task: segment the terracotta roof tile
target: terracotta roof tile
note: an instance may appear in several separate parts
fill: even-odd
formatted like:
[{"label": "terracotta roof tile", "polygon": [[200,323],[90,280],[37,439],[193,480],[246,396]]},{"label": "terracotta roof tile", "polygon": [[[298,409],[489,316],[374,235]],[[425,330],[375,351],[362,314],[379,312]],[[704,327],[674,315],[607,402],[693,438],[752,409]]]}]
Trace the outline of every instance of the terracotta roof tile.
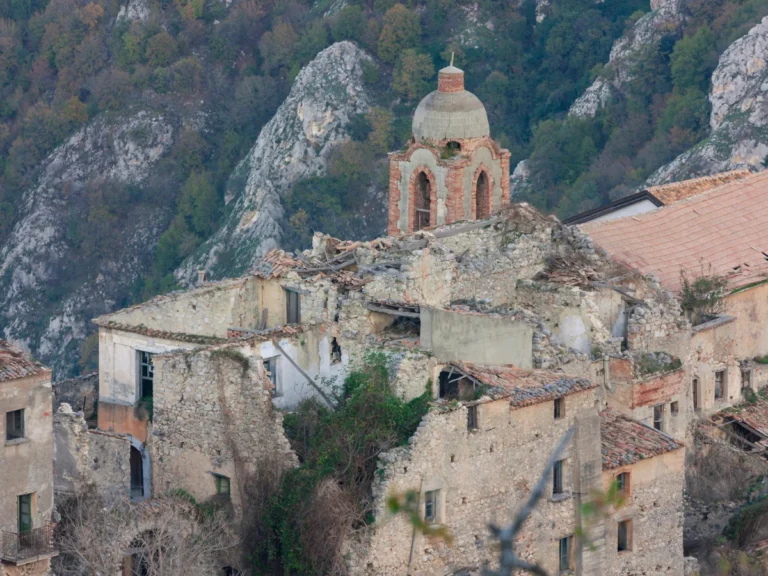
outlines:
[{"label": "terracotta roof tile", "polygon": [[37,375],[49,371],[42,364],[32,358],[24,352],[11,344],[5,340],[0,339],[0,382]]},{"label": "terracotta roof tile", "polygon": [[[741,405],[726,409],[718,413],[715,420],[721,420],[725,422],[734,420],[752,429],[763,436],[768,439],[768,401],[764,400],[760,400],[753,405]],[[759,442],[764,445],[768,445],[768,440]]]},{"label": "terracotta roof tile", "polygon": [[750,176],[753,173],[748,169],[740,169],[716,174],[708,176],[686,180],[647,188],[645,191],[650,193],[664,204],[667,205],[711,189],[724,184]]},{"label": "terracotta roof tile", "polygon": [[680,287],[680,270],[685,270],[692,275],[699,275],[702,265],[706,274],[712,266],[711,273],[728,276],[730,288],[737,288],[768,277],[768,258],[763,252],[768,253],[768,238],[764,232],[768,227],[768,170],[728,183],[648,213],[609,221],[588,223],[581,226],[599,246],[613,258],[644,273],[654,273],[666,289],[678,291]]},{"label": "terracotta roof tile", "polygon": [[205,345],[210,345],[227,342],[226,338],[200,335],[167,331],[149,328],[143,325],[132,325],[119,323],[114,321],[100,320],[98,323],[99,326],[147,336],[155,338]]},{"label": "terracotta roof tile", "polygon": [[629,417],[608,408],[600,414],[600,423],[602,458],[602,464],[603,470],[610,470],[682,448],[683,444],[656,430]]},{"label": "terracotta roof tile", "polygon": [[586,379],[571,376],[557,372],[542,370],[526,370],[510,365],[489,366],[458,362],[454,362],[450,364],[469,376],[491,388],[489,395],[495,398],[509,398],[511,407],[523,407],[556,399],[570,394],[594,388],[598,385]]},{"label": "terracotta roof tile", "polygon": [[279,249],[272,249],[260,260],[254,265],[250,272],[255,276],[265,279],[272,279],[281,278],[294,269],[303,266],[302,262]]}]

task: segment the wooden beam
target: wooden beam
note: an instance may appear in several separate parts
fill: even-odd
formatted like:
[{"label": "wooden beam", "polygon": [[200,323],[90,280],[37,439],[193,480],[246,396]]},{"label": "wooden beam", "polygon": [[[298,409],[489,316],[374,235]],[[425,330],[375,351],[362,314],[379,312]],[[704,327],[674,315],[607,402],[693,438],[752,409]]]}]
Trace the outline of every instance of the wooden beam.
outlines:
[{"label": "wooden beam", "polygon": [[420,318],[420,313],[412,312],[401,311],[366,303],[365,306],[368,309],[372,311],[398,316],[408,317],[413,318]]},{"label": "wooden beam", "polygon": [[274,346],[297,370],[320,395],[332,409],[337,410],[338,406],[336,403],[332,402],[330,398],[314,381],[285,351],[279,344],[277,341],[273,341]]}]

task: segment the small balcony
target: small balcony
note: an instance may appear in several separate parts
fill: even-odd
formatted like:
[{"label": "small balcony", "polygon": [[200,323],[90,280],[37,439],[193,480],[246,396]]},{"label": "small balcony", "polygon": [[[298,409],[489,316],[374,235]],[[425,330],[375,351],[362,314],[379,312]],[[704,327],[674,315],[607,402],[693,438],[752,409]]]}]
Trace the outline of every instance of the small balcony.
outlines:
[{"label": "small balcony", "polygon": [[54,524],[47,522],[45,526],[22,533],[0,532],[0,561],[4,563],[19,566],[54,557],[58,555],[53,543],[53,532]]}]

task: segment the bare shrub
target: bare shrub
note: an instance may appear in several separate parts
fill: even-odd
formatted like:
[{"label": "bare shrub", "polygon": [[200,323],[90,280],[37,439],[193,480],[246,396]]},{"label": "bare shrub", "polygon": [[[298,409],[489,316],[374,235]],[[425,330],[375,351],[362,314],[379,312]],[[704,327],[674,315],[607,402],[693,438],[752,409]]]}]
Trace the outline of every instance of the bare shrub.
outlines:
[{"label": "bare shrub", "polygon": [[704,444],[702,436],[698,436],[693,443],[693,449],[689,454],[689,460],[686,469],[686,485],[688,493],[693,500],[705,503],[712,503],[739,499],[743,497],[746,489],[759,475],[768,473],[768,463],[761,458],[746,454],[728,444],[712,441]]}]

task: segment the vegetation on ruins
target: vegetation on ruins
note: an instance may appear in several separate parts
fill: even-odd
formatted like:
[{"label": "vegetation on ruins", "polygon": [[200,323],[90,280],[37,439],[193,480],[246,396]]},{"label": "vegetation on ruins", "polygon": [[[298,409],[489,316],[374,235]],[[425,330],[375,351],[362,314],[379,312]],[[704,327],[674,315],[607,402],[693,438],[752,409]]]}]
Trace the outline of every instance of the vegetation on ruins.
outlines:
[{"label": "vegetation on ruins", "polygon": [[723,311],[724,301],[727,285],[727,278],[713,273],[711,267],[705,272],[703,263],[699,275],[690,277],[686,271],[681,270],[681,289],[679,298],[681,307],[694,326],[712,319]]},{"label": "vegetation on ruins", "polygon": [[363,528],[373,520],[372,511],[371,487],[375,479],[379,455],[405,443],[414,432],[427,410],[432,395],[428,392],[406,403],[391,390],[386,356],[381,353],[370,353],[360,369],[349,374],[340,392],[341,404],[337,410],[330,410],[315,401],[305,401],[294,413],[285,415],[285,429],[301,461],[301,466],[284,474],[277,491],[270,500],[264,513],[266,535],[254,548],[254,562],[258,573],[311,574],[343,574],[345,570],[341,550],[344,540],[356,530]]}]

